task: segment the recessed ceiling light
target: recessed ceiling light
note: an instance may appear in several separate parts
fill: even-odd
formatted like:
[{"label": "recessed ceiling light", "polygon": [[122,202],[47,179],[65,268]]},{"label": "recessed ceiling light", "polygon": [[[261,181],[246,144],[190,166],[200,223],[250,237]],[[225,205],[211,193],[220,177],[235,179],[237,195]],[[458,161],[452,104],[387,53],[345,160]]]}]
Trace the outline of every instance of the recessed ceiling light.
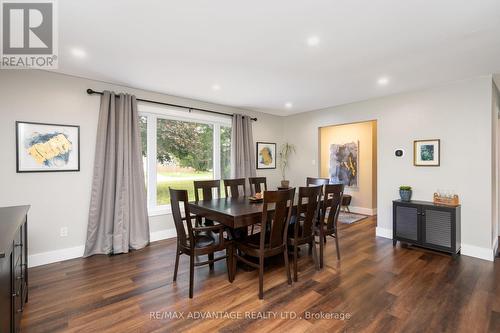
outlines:
[{"label": "recessed ceiling light", "polygon": [[213,86],[212,84],[212,89],[215,91],[217,91],[221,89],[220,85],[216,84],[214,84]]},{"label": "recessed ceiling light", "polygon": [[384,86],[388,84],[389,82],[389,78],[387,77],[380,77],[377,81],[378,85]]},{"label": "recessed ceiling light", "polygon": [[85,58],[87,54],[86,53],[83,49],[77,48],[73,48],[71,51],[72,55],[78,58]]},{"label": "recessed ceiling light", "polygon": [[290,102],[286,102],[285,105],[286,108],[292,108],[293,106],[294,105]]},{"label": "recessed ceiling light", "polygon": [[319,44],[320,40],[318,36],[310,36],[307,40],[307,44],[310,46],[317,46]]}]

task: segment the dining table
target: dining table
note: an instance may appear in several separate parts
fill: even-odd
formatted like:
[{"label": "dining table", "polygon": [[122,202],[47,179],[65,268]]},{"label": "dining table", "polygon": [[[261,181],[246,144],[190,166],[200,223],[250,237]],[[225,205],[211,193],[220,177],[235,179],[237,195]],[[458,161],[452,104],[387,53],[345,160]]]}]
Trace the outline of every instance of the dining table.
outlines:
[{"label": "dining table", "polygon": [[[244,228],[260,222],[262,218],[263,202],[254,202],[247,196],[240,197],[218,198],[210,200],[190,201],[188,204],[190,212],[196,215],[222,224],[229,228],[234,229]],[[298,196],[296,193],[294,201],[294,205],[292,215],[296,214],[296,210],[298,201]],[[270,203],[268,206],[268,211],[274,211],[275,207],[275,203]],[[308,200],[305,200],[302,204],[306,204]]]},{"label": "dining table", "polygon": [[[210,200],[190,201],[188,205],[191,213],[220,223],[231,229],[237,229],[247,227],[257,223],[261,222],[263,206],[263,202],[253,202],[247,197],[238,197],[234,198],[231,197],[227,198],[218,198]],[[268,204],[268,211],[274,211],[274,204]]]}]

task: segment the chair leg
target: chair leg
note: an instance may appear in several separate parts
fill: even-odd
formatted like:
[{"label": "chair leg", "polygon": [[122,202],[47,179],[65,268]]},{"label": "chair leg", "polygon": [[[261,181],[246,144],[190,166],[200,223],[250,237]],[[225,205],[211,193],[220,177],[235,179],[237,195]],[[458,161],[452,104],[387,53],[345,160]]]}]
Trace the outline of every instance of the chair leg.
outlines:
[{"label": "chair leg", "polygon": [[290,267],[289,263],[288,254],[287,246],[285,244],[284,255],[285,266],[286,270],[288,283],[290,286],[292,283],[292,281]]},{"label": "chair leg", "polygon": [[296,283],[298,280],[298,276],[297,278],[298,272],[298,263],[297,265],[298,257],[298,246],[296,245],[294,245],[294,265],[293,263],[294,275],[293,279]]},{"label": "chair leg", "polygon": [[318,270],[319,270],[319,266],[317,250],[316,247],[315,242],[312,242],[310,245],[311,251],[312,249],[313,260],[315,265],[315,269]]},{"label": "chair leg", "polygon": [[234,246],[231,251],[232,253],[232,265],[231,269],[232,279],[234,281],[237,270],[237,250]]},{"label": "chair leg", "polygon": [[176,254],[175,265],[173,279],[174,283],[176,281],[177,277],[178,270],[179,260],[180,253],[178,249],[176,249]]},{"label": "chair leg", "polygon": [[233,259],[233,255],[232,250],[233,252],[232,246],[229,246],[226,250],[226,256],[227,254],[226,263],[227,267],[228,277],[229,282],[233,283],[233,277],[232,270],[233,266],[232,262],[234,258]]},{"label": "chair leg", "polygon": [[194,255],[191,254],[190,257],[190,270],[189,289],[189,298],[193,298],[193,293],[194,275],[194,259],[195,261]]},{"label": "chair leg", "polygon": [[214,257],[214,253],[210,253],[209,255],[208,253],[208,259],[212,261],[212,262],[209,263],[209,267],[210,271],[213,271],[214,269],[214,261],[213,263]]},{"label": "chair leg", "polygon": [[263,282],[264,264],[264,259],[263,257],[259,257],[259,299],[263,299]]},{"label": "chair leg", "polygon": [[337,257],[339,261],[340,259],[339,243],[338,240],[338,234],[336,231],[335,235],[335,239],[336,247]]},{"label": "chair leg", "polygon": [[319,257],[320,269],[324,268],[323,267],[324,262],[324,241],[323,243],[324,238],[322,234],[323,233],[320,233],[319,242],[320,246]]}]

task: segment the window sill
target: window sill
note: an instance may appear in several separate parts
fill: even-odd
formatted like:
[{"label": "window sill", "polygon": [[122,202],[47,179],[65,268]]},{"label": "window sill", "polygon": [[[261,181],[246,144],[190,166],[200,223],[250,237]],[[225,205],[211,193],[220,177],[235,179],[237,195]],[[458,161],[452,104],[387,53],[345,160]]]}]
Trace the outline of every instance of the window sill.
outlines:
[{"label": "window sill", "polygon": [[171,208],[169,207],[165,207],[163,208],[149,209],[148,211],[148,215],[149,217],[165,215],[171,215],[172,213]]}]

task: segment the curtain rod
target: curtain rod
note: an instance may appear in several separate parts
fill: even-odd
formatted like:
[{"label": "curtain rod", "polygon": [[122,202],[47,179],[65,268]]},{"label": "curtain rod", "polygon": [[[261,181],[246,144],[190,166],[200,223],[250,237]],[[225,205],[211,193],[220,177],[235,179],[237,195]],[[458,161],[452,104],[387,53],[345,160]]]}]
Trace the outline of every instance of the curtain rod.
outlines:
[{"label": "curtain rod", "polygon": [[[198,111],[210,113],[232,117],[233,115],[231,114],[215,111],[197,108],[193,107],[189,107],[181,105],[174,104],[156,101],[144,99],[136,98],[137,101],[163,105],[168,106],[181,108],[188,109],[190,113],[193,109],[194,111]],[[86,91],[89,95],[96,94],[103,95],[103,92],[95,91],[91,89],[87,89],[87,91]],[[249,118],[252,120],[257,122],[257,118]]]}]

